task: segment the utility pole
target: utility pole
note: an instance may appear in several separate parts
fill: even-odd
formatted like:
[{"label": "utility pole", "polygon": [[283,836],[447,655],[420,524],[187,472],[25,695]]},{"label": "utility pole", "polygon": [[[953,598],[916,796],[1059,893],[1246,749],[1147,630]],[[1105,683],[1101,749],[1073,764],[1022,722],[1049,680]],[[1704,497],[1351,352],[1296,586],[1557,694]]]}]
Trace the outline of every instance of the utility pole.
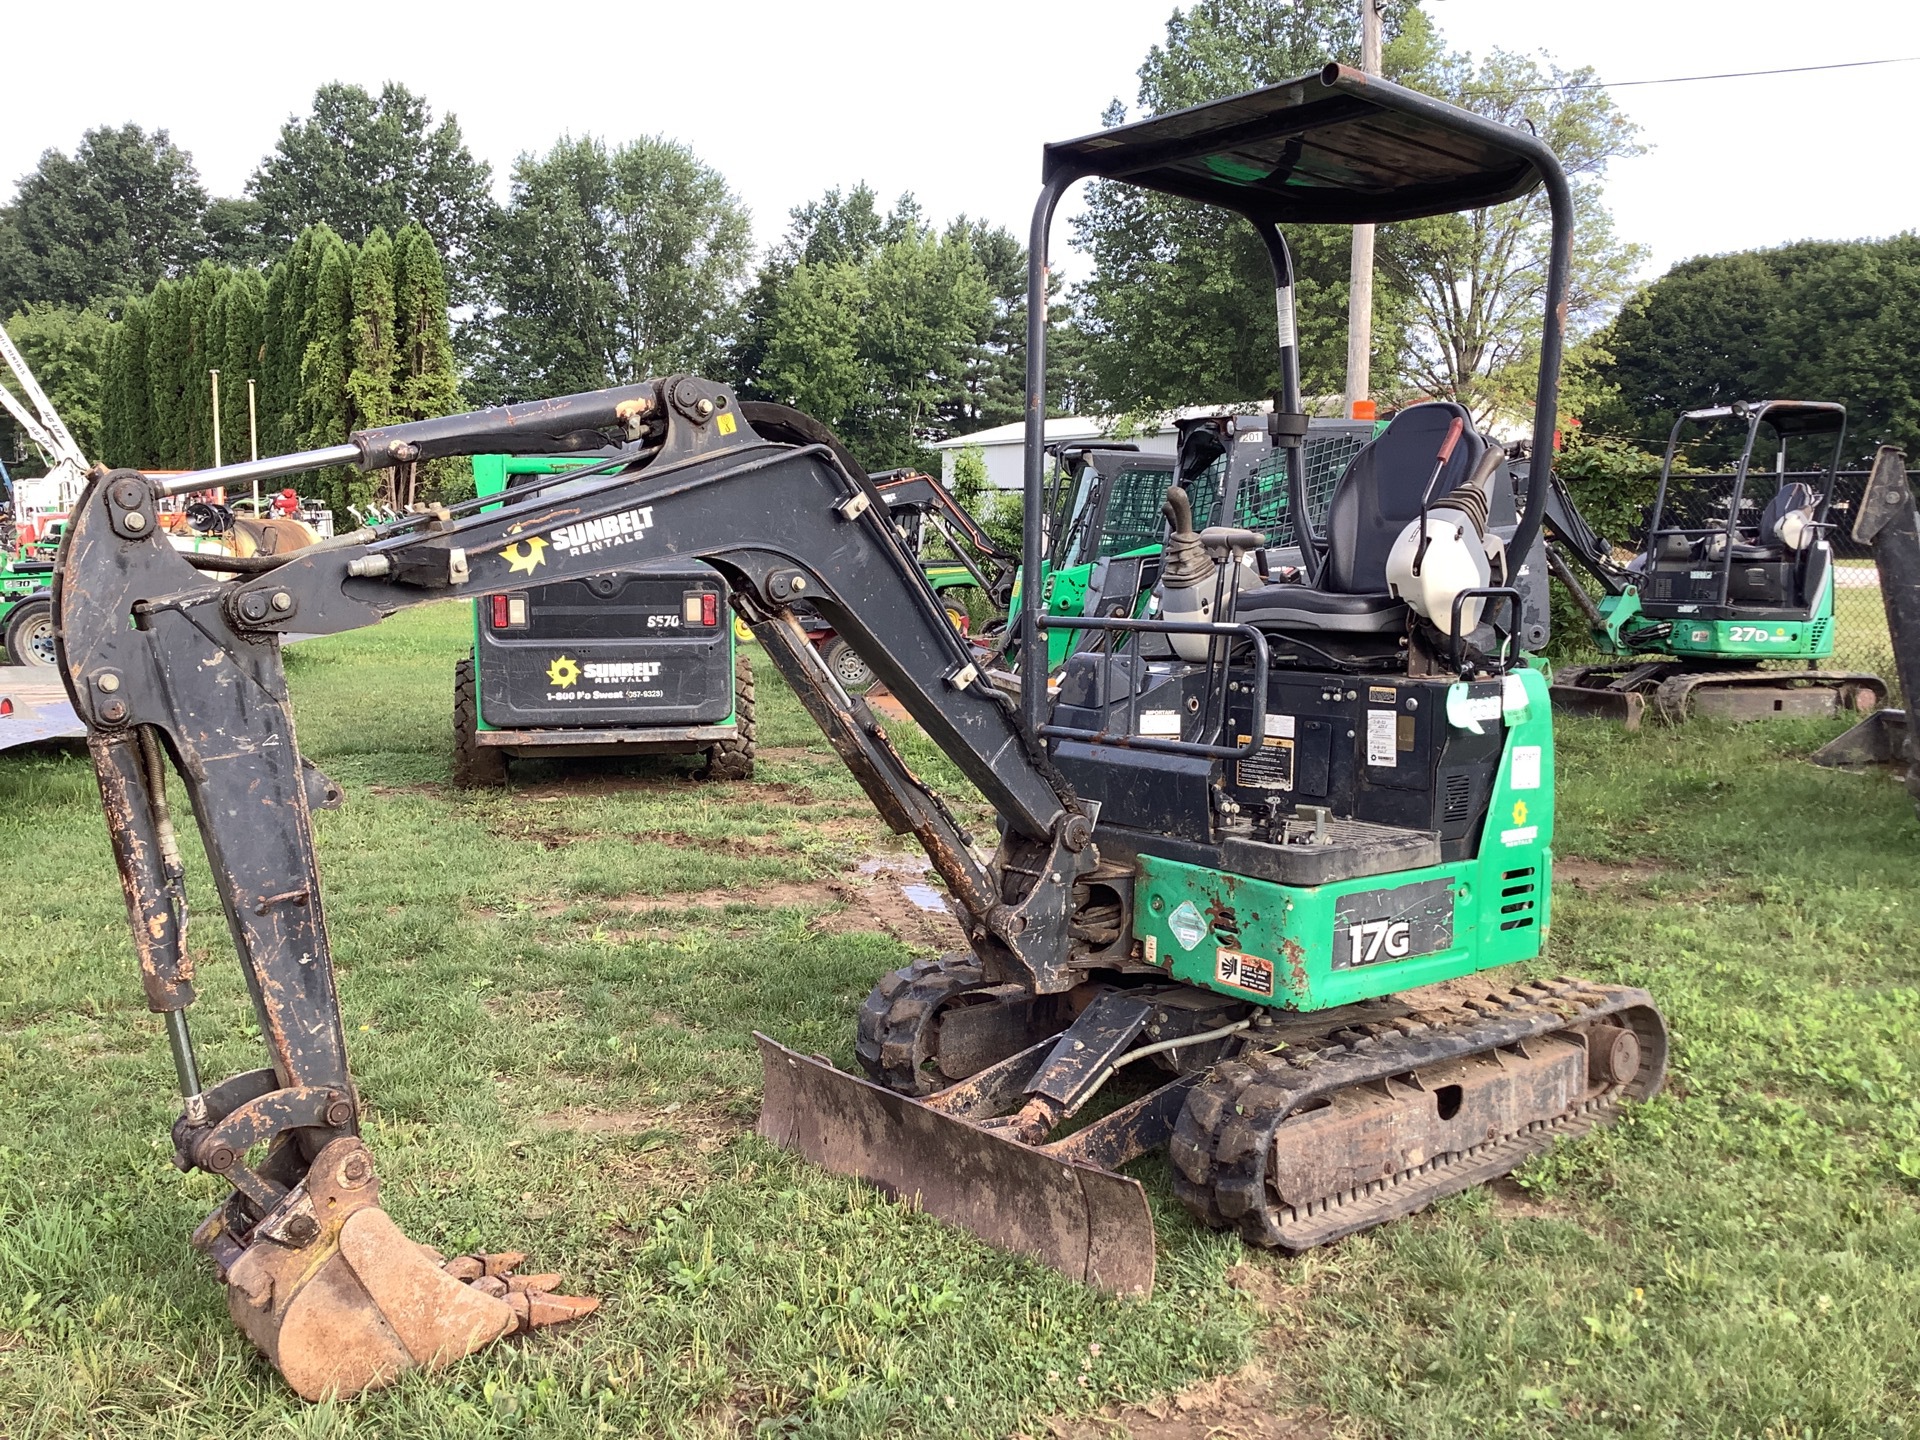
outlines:
[{"label": "utility pole", "polygon": [[[1352,230],[1348,351],[1346,375],[1346,411],[1349,418],[1364,418],[1357,407],[1363,404],[1370,406],[1371,331],[1375,232],[1373,225],[1356,225]],[[1359,0],[1361,16],[1361,69],[1369,74],[1378,74],[1381,66],[1382,31],[1378,0]]]},{"label": "utility pole", "polygon": [[220,414],[219,369],[209,370],[211,385],[213,442],[213,462],[216,469],[222,467],[221,419]]},{"label": "utility pole", "polygon": [[[256,381],[250,377],[247,382],[248,396],[248,411],[250,446],[250,460],[255,462],[259,460],[257,438]],[[257,476],[253,482],[253,504],[256,517],[259,513],[259,482]]]}]

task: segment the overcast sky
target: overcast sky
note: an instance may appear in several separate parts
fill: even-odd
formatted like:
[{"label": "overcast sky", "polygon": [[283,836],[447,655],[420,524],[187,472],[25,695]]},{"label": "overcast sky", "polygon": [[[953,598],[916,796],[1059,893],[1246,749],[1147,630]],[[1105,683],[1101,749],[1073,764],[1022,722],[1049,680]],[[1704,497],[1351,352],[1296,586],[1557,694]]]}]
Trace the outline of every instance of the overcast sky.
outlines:
[{"label": "overcast sky", "polygon": [[[1137,67],[1173,9],[1173,0],[740,0],[725,4],[436,5],[333,0],[322,6],[67,4],[19,0],[0,25],[9,64],[0,97],[0,187],[28,171],[47,147],[71,150],[86,127],[129,120],[173,133],[215,194],[237,194],[289,115],[305,112],[320,82],[400,80],[460,121],[472,151],[492,164],[500,190],[516,153],[545,149],[562,131],[617,140],[658,132],[688,142],[750,205],[763,244],[781,233],[788,209],[832,186],[867,180],[886,198],[910,188],[932,216],[983,215],[1023,235],[1037,186],[1040,143],[1092,131],[1110,98],[1134,99]],[[1920,225],[1912,137],[1920,121],[1920,63],[1858,70],[1617,90],[1652,152],[1618,165],[1609,194],[1622,237],[1651,247],[1653,274],[1680,258],[1800,239],[1881,236]],[[1496,45],[1594,66],[1609,81],[1920,54],[1920,0],[1427,0],[1448,41],[1479,54]]]}]

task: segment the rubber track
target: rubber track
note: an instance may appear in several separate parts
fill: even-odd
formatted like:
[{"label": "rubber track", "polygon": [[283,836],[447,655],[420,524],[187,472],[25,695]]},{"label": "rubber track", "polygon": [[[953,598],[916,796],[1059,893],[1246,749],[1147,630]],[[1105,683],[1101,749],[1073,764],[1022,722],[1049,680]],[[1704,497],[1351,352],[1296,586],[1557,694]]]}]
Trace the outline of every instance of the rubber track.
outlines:
[{"label": "rubber track", "polygon": [[[1326,1049],[1244,1050],[1193,1091],[1179,1118],[1170,1147],[1175,1191],[1194,1216],[1214,1228],[1237,1230],[1246,1241],[1262,1247],[1303,1250],[1413,1212],[1440,1198],[1509,1172],[1562,1135],[1577,1135],[1615,1117],[1622,1097],[1647,1098],[1658,1090],[1667,1056],[1664,1027],[1647,991],[1564,978],[1525,986],[1451,1010],[1438,1025],[1411,1018],[1331,1033]],[[1278,1126],[1302,1105],[1348,1088],[1548,1035],[1607,1016],[1643,1008],[1654,1018],[1631,1025],[1642,1044],[1642,1069],[1629,1083],[1589,1098],[1559,1116],[1533,1121],[1519,1131],[1300,1208],[1275,1206],[1268,1196],[1267,1171]]]},{"label": "rubber track", "polygon": [[909,1097],[927,1094],[948,1082],[923,1070],[929,1025],[942,1007],[957,995],[986,985],[982,967],[972,955],[954,955],[920,960],[886,975],[870,993],[858,1016],[855,1055],[872,1081]]}]

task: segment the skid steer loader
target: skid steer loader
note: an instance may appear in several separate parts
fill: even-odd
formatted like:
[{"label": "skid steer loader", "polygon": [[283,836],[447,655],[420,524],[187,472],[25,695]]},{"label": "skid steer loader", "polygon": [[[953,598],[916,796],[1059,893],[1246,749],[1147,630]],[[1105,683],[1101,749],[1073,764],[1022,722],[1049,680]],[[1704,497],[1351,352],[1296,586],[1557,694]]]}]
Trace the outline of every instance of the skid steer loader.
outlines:
[{"label": "skid steer loader", "polygon": [[[228,484],[346,462],[370,468],[473,453],[583,453],[618,442],[620,457],[568,473],[564,495],[537,486],[338,537],[211,584],[155,535],[154,505],[169,489],[210,483],[96,472],[74,513],[56,583],[61,672],[88,732],[149,1006],[164,1017],[184,1109],[172,1132],[178,1163],[222,1177],[232,1189],[194,1237],[226,1284],[230,1314],[302,1395],[350,1394],[590,1306],[508,1273],[517,1256],[442,1258],[406,1239],[383,1211],[347,1059],[308,812],[341,797],[300,755],[279,648],[285,634],[349,631],[426,600],[509,592],[658,558],[699,559],[722,574],[734,605],[890,826],[917,836],[947,888],[970,950],[884,977],[858,1015],[854,1074],[763,1037],[763,1134],[834,1170],[874,1181],[992,1243],[1117,1293],[1152,1287],[1156,1240],[1143,1185],[1120,1167],[1167,1145],[1175,1194],[1197,1219],[1265,1246],[1308,1247],[1409,1213],[1609,1119],[1663,1081],[1665,1022],[1645,991],[1566,978],[1495,988],[1479,972],[1540,957],[1548,928],[1554,815],[1553,727],[1545,684],[1513,640],[1539,579],[1540,484],[1501,536],[1499,458],[1451,404],[1407,409],[1347,464],[1321,527],[1303,527],[1307,582],[1258,584],[1245,560],[1267,537],[1235,527],[1192,528],[1185,492],[1171,486],[1156,616],[1045,617],[1032,590],[1017,617],[1030,654],[1054,626],[1107,631],[1107,645],[1071,656],[1054,699],[1042,666],[1027,666],[1016,697],[981,672],[863,472],[831,434],[804,415],[684,377],[357,433],[346,444],[227,470]],[[1333,65],[1289,83],[1049,147],[1031,247],[1025,573],[1039,574],[1047,231],[1056,200],[1073,181],[1101,175],[1234,210],[1256,227],[1274,266],[1283,390],[1274,429],[1297,497],[1302,415],[1284,223],[1373,223],[1501,203],[1544,185],[1553,215],[1534,453],[1550,454],[1571,238],[1570,187],[1536,137]],[[268,1065],[204,1085],[187,1017],[194,993],[167,774],[184,786],[256,1004]],[[998,812],[998,835],[976,840],[906,765],[865,703],[840,689],[792,613],[803,600],[829,620]]]}]

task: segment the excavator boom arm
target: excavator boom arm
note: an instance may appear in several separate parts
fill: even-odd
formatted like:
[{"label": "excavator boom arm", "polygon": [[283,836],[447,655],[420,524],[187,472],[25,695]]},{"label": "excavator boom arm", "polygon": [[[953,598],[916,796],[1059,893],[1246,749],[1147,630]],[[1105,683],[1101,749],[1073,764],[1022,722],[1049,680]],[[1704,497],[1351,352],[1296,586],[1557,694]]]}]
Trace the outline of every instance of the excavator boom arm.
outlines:
[{"label": "excavator boom arm", "polygon": [[[310,810],[338,803],[338,791],[300,756],[279,646],[285,634],[351,631],[421,602],[521,589],[670,557],[704,559],[727,577],[739,609],[891,826],[917,835],[947,885],[976,952],[991,970],[1045,994],[1070,988],[1068,921],[1075,879],[1094,865],[1090,819],[1019,723],[1015,705],[982,674],[890,523],[883,499],[832,438],[792,412],[760,411],[760,434],[721,387],[685,378],[362,433],[346,446],[277,462],[281,472],[354,458],[372,467],[456,454],[598,448],[617,427],[630,447],[617,461],[488,504],[473,502],[279,556],[235,561],[236,579],[211,582],[166,542],[154,508],[163,488],[137,471],[97,472],[71,519],[54,588],[62,676],[88,732],[150,1008],[164,1015],[186,1112],[173,1130],[178,1163],[225,1177],[234,1191],[196,1237],[226,1277],[235,1318],[299,1388],[362,1388],[430,1356],[458,1355],[499,1334],[507,1322],[437,1292],[390,1221],[352,1218],[372,1205],[315,861]],[[184,1017],[194,998],[179,855],[165,793],[169,768],[184,781],[269,1054],[266,1068],[204,1087]],[[788,608],[804,599],[837,628],[1006,819],[998,856],[989,864],[937,795],[911,772],[865,704],[843,693]],[[288,1336],[333,1331],[342,1280],[316,1281],[338,1260],[367,1294],[347,1328],[372,1337],[357,1360],[321,1359]],[[432,1328],[393,1350],[396,1311],[446,1315],[458,1333]],[[184,478],[166,490],[202,489],[249,465]]]}]

